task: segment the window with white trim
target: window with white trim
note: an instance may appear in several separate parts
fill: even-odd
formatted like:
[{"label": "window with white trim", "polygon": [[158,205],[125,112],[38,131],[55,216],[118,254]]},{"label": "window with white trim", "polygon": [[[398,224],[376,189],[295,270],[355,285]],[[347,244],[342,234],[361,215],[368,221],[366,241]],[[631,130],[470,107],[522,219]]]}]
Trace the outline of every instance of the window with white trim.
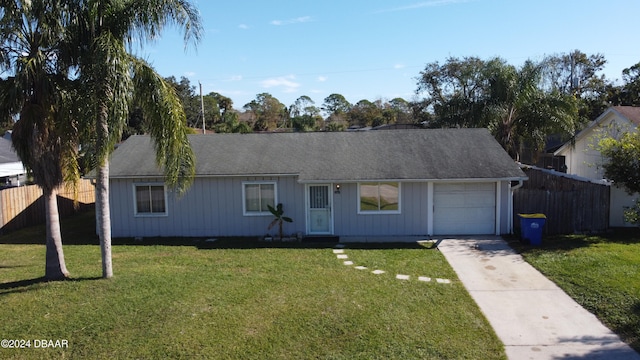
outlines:
[{"label": "window with white trim", "polygon": [[162,184],[134,184],[135,208],[135,214],[139,216],[162,216],[167,215],[166,196],[165,186]]},{"label": "window with white trim", "polygon": [[268,205],[275,207],[277,199],[276,196],[276,182],[243,182],[243,212],[245,216],[250,216],[271,215],[268,209]]},{"label": "window with white trim", "polygon": [[358,206],[358,213],[364,214],[379,213],[400,213],[400,182],[367,182],[367,183],[358,183],[358,197],[359,201]]}]

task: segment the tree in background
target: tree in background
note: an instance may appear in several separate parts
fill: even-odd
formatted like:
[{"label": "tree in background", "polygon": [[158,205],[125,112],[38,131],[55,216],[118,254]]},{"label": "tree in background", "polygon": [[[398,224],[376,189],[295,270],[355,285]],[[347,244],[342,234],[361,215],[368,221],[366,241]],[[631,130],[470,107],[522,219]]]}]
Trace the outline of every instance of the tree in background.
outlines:
[{"label": "tree in background", "polygon": [[219,123],[227,121],[227,117],[236,111],[233,108],[233,101],[229,98],[222,95],[216,92],[211,92],[203,97],[205,108],[205,117],[207,121],[207,129]]},{"label": "tree in background", "polygon": [[429,124],[430,127],[485,127],[489,124],[483,114],[483,110],[488,91],[488,84],[486,70],[492,62],[503,62],[497,58],[485,61],[475,57],[460,58],[450,58],[441,66],[438,62],[428,63],[418,79],[418,86],[417,93],[426,95],[421,104],[422,111],[428,112],[434,115],[434,121]]},{"label": "tree in background", "polygon": [[95,135],[93,139],[96,164],[96,212],[103,264],[103,277],[112,277],[109,195],[109,176],[108,157],[116,142],[120,140],[132,105],[141,107],[156,153],[156,162],[165,170],[165,182],[183,192],[191,181],[195,170],[194,157],[187,138],[186,116],[174,88],[155,72],[151,66],[127,51],[135,40],[141,44],[156,37],[167,24],[176,24],[184,28],[185,42],[199,39],[201,27],[198,11],[186,0],[143,0],[110,1],[88,0],[72,2],[71,17],[73,25],[69,29],[69,43],[75,45],[76,52],[72,57],[78,60],[77,64],[84,105],[83,112],[91,122]]},{"label": "tree in background", "polygon": [[361,127],[365,127],[369,126],[374,127],[383,124],[384,120],[382,114],[382,109],[374,103],[363,98],[350,108],[346,115],[348,120],[349,126]]},{"label": "tree in background", "polygon": [[297,131],[309,131],[320,130],[323,126],[323,120],[320,114],[321,110],[315,106],[315,102],[308,96],[304,95],[296,99],[295,103],[290,106],[289,110],[289,114],[291,118],[291,127]]},{"label": "tree in background", "polygon": [[444,64],[432,63],[427,65],[418,82],[418,93],[424,93],[427,97],[423,100],[422,108],[432,112],[435,120],[429,123],[429,127],[488,127],[498,141],[514,158],[518,158],[523,145],[528,144],[536,146],[539,150],[543,149],[547,136],[560,133],[569,138],[575,133],[578,120],[577,107],[573,96],[554,90],[545,90],[542,86],[542,65],[528,61],[519,69],[498,58],[483,60],[473,57],[464,59],[451,58]]},{"label": "tree in background", "polygon": [[126,140],[130,136],[135,135],[139,135],[146,134],[147,130],[145,125],[144,116],[142,109],[138,107],[131,109],[128,117],[127,124],[123,130],[122,141]]},{"label": "tree in background", "polygon": [[245,122],[239,122],[239,114],[234,111],[226,113],[222,121],[214,125],[213,128],[216,133],[251,133],[252,131],[251,127]]},{"label": "tree in background", "polygon": [[414,123],[412,112],[411,103],[400,97],[396,97],[388,102],[385,111],[385,118],[390,119],[386,122],[388,123],[407,124]]},{"label": "tree in background", "polygon": [[542,88],[549,92],[557,92],[561,94],[574,96],[578,101],[579,123],[584,126],[603,112],[608,105],[606,98],[611,82],[607,80],[602,72],[607,61],[602,54],[588,55],[578,50],[567,53],[555,54],[545,58],[541,63],[542,73]]},{"label": "tree in background", "polygon": [[[640,193],[640,132],[635,131],[625,132],[617,139],[613,137],[608,137],[601,139],[598,143],[598,147],[605,160],[602,166],[605,171],[605,177],[613,181],[616,186],[624,188],[629,194]],[[640,224],[640,203],[636,202],[635,206],[624,211],[624,215],[627,222],[635,224]]]},{"label": "tree in background", "polygon": [[0,113],[3,119],[11,119],[19,113],[19,119],[13,129],[12,142],[17,154],[33,177],[35,183],[42,188],[45,205],[46,231],[46,255],[45,278],[49,280],[62,280],[69,276],[63,252],[56,191],[66,179],[77,179],[79,175],[77,162],[78,136],[77,114],[73,105],[74,94],[72,83],[68,76],[69,66],[62,41],[65,19],[62,15],[67,10],[59,1],[32,0],[28,1],[1,1],[0,22],[0,72],[9,76],[0,80],[0,92],[3,100],[0,106]]},{"label": "tree in background", "polygon": [[612,105],[633,106],[640,106],[640,62],[632,66],[623,70],[622,74],[623,84],[618,87],[610,87],[609,96],[609,100]]},{"label": "tree in background", "polygon": [[326,97],[323,104],[321,108],[327,115],[326,122],[327,120],[328,125],[334,123],[338,125],[331,125],[332,129],[344,128],[347,123],[347,118],[346,114],[348,113],[352,106],[346,99],[343,95],[334,93]]},{"label": "tree in background", "polygon": [[187,125],[193,128],[201,127],[202,122],[200,97],[196,92],[196,87],[191,84],[189,79],[183,76],[182,76],[178,82],[174,76],[164,78],[164,80],[173,87],[183,107],[186,119]]},{"label": "tree in background", "polygon": [[326,124],[325,129],[326,131],[333,132],[345,131],[345,126],[336,122],[330,122]]},{"label": "tree in background", "polygon": [[542,65],[528,61],[519,69],[501,62],[492,62],[489,81],[489,92],[486,103],[486,107],[481,116],[486,118],[487,126],[492,132],[498,141],[509,153],[513,158],[518,159],[522,149],[525,144],[533,145],[537,151],[544,151],[547,137],[553,134],[562,134],[567,137],[575,133],[578,119],[577,104],[574,97],[555,90],[547,92],[540,87]]},{"label": "tree in background", "polygon": [[254,116],[255,119],[253,127],[254,131],[266,131],[288,126],[287,121],[289,116],[287,108],[277,99],[270,94],[266,93],[257,94],[256,99],[244,105],[245,111],[251,112]]}]

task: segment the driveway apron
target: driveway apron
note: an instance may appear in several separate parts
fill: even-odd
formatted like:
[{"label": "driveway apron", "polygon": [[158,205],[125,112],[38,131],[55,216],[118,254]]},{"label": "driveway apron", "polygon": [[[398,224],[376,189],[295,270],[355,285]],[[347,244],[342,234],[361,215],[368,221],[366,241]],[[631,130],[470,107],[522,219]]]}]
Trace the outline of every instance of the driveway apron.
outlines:
[{"label": "driveway apron", "polygon": [[439,248],[455,271],[463,284],[486,317],[505,346],[506,353],[509,359],[627,359],[640,360],[640,355],[623,342],[594,316],[579,305],[557,286],[525,261],[499,237],[447,239],[442,241]]}]

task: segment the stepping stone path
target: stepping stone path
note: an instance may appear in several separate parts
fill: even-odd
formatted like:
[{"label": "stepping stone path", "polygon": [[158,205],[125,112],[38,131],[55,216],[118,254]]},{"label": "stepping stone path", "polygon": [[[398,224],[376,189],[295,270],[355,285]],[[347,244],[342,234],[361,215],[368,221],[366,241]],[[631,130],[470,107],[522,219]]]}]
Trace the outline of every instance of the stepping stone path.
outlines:
[{"label": "stepping stone path", "polygon": [[[337,244],[333,250],[333,253],[336,255],[337,259],[342,259],[340,260],[348,259],[348,255],[345,253],[344,244]],[[397,279],[406,281],[410,280],[411,276],[402,274],[398,274],[394,277]],[[436,278],[435,282],[439,284],[451,284],[451,280],[447,279]],[[417,280],[421,282],[431,282],[432,278],[424,276],[418,276]],[[378,269],[371,271],[372,274],[378,275],[386,273],[386,271]],[[344,265],[349,266],[354,265],[353,261],[346,260],[342,262]],[[365,270],[369,269],[365,266],[359,265],[354,268],[360,270]]]}]

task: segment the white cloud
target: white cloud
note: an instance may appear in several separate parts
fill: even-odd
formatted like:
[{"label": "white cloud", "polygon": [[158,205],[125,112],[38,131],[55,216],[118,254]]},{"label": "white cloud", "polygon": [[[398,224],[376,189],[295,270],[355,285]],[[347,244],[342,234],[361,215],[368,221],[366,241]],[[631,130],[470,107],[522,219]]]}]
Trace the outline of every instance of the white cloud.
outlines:
[{"label": "white cloud", "polygon": [[324,76],[319,76],[317,79],[318,82],[326,82],[328,79],[328,77]]},{"label": "white cloud", "polygon": [[296,77],[293,75],[289,75],[287,76],[279,77],[267,79],[261,82],[261,86],[265,88],[270,88],[279,87],[283,88],[284,92],[288,93],[296,91],[300,87],[299,83],[293,81]]},{"label": "white cloud", "polygon": [[405,65],[400,63],[394,65],[394,69],[401,69],[405,68]]},{"label": "white cloud", "polygon": [[232,76],[228,79],[225,81],[240,81],[244,78],[243,77],[242,75],[234,75]]},{"label": "white cloud", "polygon": [[301,16],[303,17],[292,18],[294,19],[282,20],[274,20],[269,23],[272,25],[278,26],[285,25],[301,23],[304,23],[312,21],[312,18],[309,16]]},{"label": "white cloud", "polygon": [[184,76],[189,77],[193,77],[198,73],[194,72],[186,72],[185,71]]},{"label": "white cloud", "polygon": [[421,8],[432,7],[444,6],[454,4],[463,3],[467,3],[473,0],[433,0],[429,1],[425,1],[404,6],[377,11],[377,13],[391,12],[409,10]]},{"label": "white cloud", "polygon": [[241,24],[237,26],[239,27],[238,28],[245,30],[249,29],[249,26],[245,24]]}]

